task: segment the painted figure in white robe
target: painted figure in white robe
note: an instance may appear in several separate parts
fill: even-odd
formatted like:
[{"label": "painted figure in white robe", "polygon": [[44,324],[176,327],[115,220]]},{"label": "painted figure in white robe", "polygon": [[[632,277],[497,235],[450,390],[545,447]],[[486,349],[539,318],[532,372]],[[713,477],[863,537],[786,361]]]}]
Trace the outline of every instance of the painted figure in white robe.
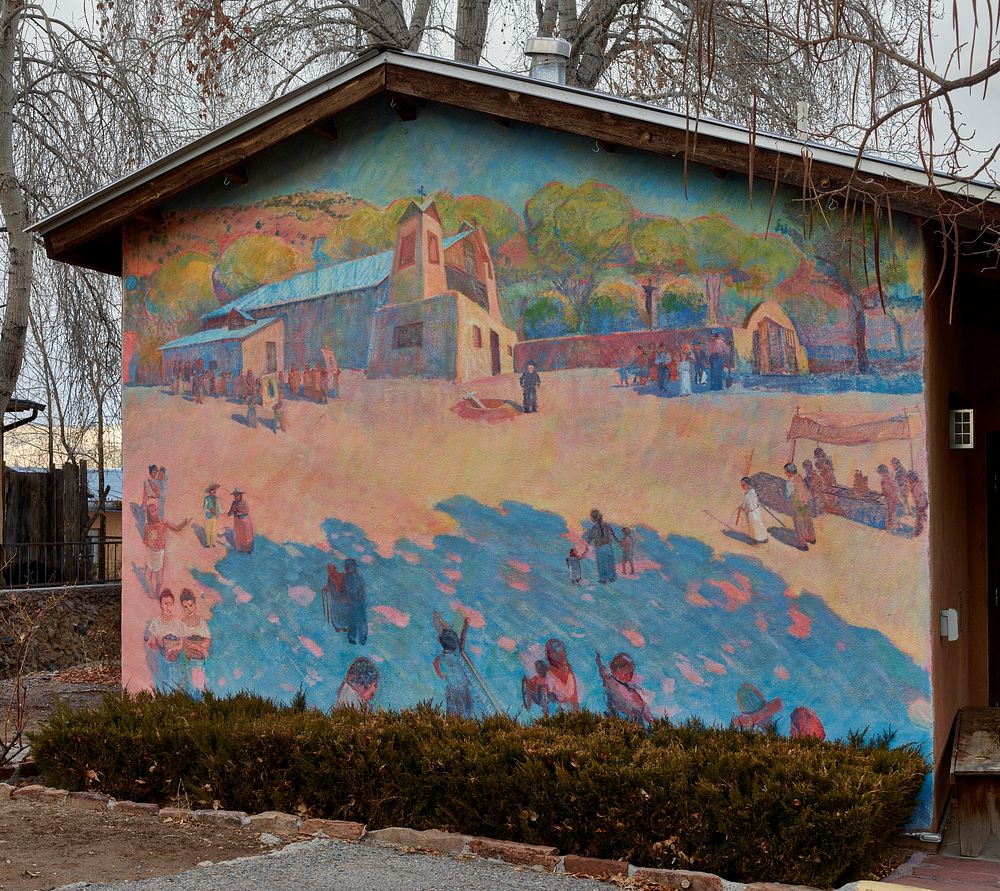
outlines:
[{"label": "painted figure in white robe", "polygon": [[752,486],[750,477],[743,477],[740,484],[744,492],[743,500],[737,512],[737,524],[740,512],[745,513],[748,525],[749,535],[753,543],[757,544],[767,542],[769,537],[762,518],[761,508],[756,491]]}]

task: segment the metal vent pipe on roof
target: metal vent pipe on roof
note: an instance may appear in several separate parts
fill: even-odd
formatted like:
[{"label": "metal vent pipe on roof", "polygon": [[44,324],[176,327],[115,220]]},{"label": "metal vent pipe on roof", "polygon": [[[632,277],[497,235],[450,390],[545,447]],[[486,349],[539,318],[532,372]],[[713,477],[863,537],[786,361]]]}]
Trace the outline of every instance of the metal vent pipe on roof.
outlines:
[{"label": "metal vent pipe on roof", "polygon": [[571,45],[569,41],[560,38],[535,36],[528,39],[525,46],[525,54],[531,59],[530,78],[560,84],[566,84],[566,65],[570,55]]}]

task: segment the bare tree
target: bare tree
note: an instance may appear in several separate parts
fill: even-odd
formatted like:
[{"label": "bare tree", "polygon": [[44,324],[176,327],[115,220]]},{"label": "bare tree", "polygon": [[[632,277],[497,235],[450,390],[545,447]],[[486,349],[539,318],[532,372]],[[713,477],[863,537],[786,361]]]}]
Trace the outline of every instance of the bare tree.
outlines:
[{"label": "bare tree", "polygon": [[48,15],[42,5],[24,0],[0,0],[0,203],[5,301],[0,329],[0,416],[6,407],[22,367],[28,330],[36,247],[26,229],[32,221],[79,196],[79,187],[104,178],[107,171],[100,171],[95,162],[106,156],[106,148],[127,132],[129,139],[129,167],[144,159],[150,140],[159,130],[132,84],[129,60],[86,31]]}]

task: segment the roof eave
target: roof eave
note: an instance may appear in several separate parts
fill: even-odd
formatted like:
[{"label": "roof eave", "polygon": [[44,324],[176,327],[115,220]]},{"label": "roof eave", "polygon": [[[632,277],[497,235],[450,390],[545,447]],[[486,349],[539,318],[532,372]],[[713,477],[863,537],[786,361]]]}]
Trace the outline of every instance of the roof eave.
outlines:
[{"label": "roof eave", "polygon": [[[716,121],[692,120],[676,112],[617,97],[441,59],[394,50],[372,50],[353,61],[277,99],[36,223],[31,229],[42,234],[50,257],[106,272],[121,274],[122,228],[127,220],[147,216],[160,204],[209,179],[222,176],[255,155],[381,92],[423,101],[433,101],[594,138],[604,143],[676,156],[717,168],[798,185],[808,176],[835,184],[852,181],[859,200],[883,193],[896,209],[928,217],[938,215],[942,199],[955,219],[974,207],[979,211],[968,220],[974,226],[979,216],[1000,223],[1000,192],[989,184],[938,177],[931,185],[924,170],[867,156],[859,161],[849,151],[805,143]],[[455,90],[456,80],[473,88]]]}]

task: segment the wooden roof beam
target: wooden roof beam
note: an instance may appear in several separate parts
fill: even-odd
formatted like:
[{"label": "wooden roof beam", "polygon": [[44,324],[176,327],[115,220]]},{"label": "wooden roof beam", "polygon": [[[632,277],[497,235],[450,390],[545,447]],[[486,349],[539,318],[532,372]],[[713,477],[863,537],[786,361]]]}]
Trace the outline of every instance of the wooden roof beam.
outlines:
[{"label": "wooden roof beam", "polygon": [[162,210],[159,206],[150,206],[152,207],[143,208],[136,212],[133,218],[137,221],[146,225],[157,226],[161,225],[164,221],[164,216]]},{"label": "wooden roof beam", "polygon": [[336,141],[338,138],[338,131],[332,118],[317,123],[312,127],[312,131],[318,135],[330,141]]},{"label": "wooden roof beam", "polygon": [[[166,201],[192,187],[214,179],[263,151],[382,91],[385,83],[385,68],[380,66],[307,105],[289,111],[234,139],[224,146],[195,157],[190,161],[143,182],[121,196],[105,203],[61,227],[52,230],[46,239],[50,257],[109,272],[105,258],[100,259],[101,266],[93,265],[88,259],[88,249],[70,259],[73,249],[91,242],[103,233],[120,232],[122,224],[150,206],[160,206]],[[120,275],[121,251],[119,240],[115,265]]]},{"label": "wooden roof beam", "polygon": [[390,93],[389,101],[391,106],[396,112],[400,119],[404,121],[412,121],[416,119],[419,111],[419,104],[411,97],[400,94]]},{"label": "wooden roof beam", "polygon": [[234,183],[241,185],[245,185],[249,183],[249,176],[244,165],[235,165],[222,172],[223,185],[230,185]]}]

